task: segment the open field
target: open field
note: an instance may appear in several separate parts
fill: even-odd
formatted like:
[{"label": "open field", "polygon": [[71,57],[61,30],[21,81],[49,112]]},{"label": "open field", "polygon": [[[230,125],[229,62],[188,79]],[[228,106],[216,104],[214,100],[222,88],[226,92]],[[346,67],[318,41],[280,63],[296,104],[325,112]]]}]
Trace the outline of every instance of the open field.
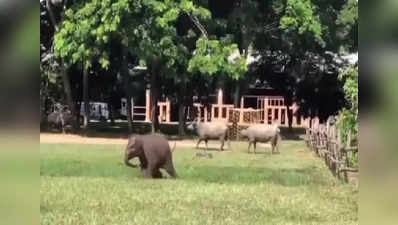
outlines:
[{"label": "open field", "polygon": [[[147,225],[168,224],[172,225],[209,224],[249,224],[302,224],[331,225],[358,224],[357,213],[358,209],[357,190],[351,185],[342,183],[333,177],[320,159],[314,158],[302,141],[283,141],[279,154],[270,155],[270,148],[258,147],[258,154],[247,154],[247,143],[232,142],[232,150],[222,152],[212,151],[213,159],[194,157],[197,150],[191,148],[195,143],[185,144],[178,142],[174,154],[174,162],[179,178],[175,180],[171,179],[153,180],[143,178],[138,169],[125,167],[122,161],[126,140],[121,139],[119,144],[97,144],[64,143],[57,141],[41,143],[41,162],[40,167],[41,181],[40,202],[41,224],[55,224],[59,225],[70,224],[128,224]],[[211,146],[218,147],[218,142],[212,142]]]}]

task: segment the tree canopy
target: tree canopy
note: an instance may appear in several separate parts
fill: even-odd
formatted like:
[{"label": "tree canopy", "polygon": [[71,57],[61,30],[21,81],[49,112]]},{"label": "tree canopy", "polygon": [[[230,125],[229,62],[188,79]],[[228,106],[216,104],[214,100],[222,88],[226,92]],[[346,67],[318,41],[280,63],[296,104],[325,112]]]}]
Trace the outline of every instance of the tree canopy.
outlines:
[{"label": "tree canopy", "polygon": [[[347,66],[341,56],[358,51],[357,31],[358,27],[358,2],[354,0],[327,1],[323,0],[222,0],[218,1],[184,0],[87,0],[85,1],[68,1],[67,7],[56,7],[56,12],[63,11],[60,15],[54,15],[59,22],[56,27],[51,25],[51,17],[47,12],[44,1],[41,1],[41,33],[42,59],[52,59],[51,61],[43,60],[41,64],[42,74],[47,74],[50,70],[53,75],[65,64],[80,71],[89,70],[89,75],[105,76],[104,82],[111,84],[108,89],[114,88],[117,74],[121,75],[127,97],[131,82],[130,69],[139,64],[146,66],[150,85],[154,92],[153,105],[160,97],[160,93],[155,93],[158,90],[186,98],[179,97],[180,105],[185,105],[194,93],[196,81],[204,87],[210,87],[215,78],[224,80],[224,84],[235,84],[235,98],[239,96],[239,88],[245,88],[247,81],[265,81],[283,93],[288,102],[297,102],[303,115],[325,117],[336,112],[350,101],[344,97],[343,80],[337,79],[339,72]],[[79,85],[80,79],[69,77],[73,81],[71,89],[80,92]],[[99,88],[96,81],[92,88],[100,92],[103,88]],[[321,98],[328,98],[332,104],[324,104]],[[73,101],[77,101],[76,97],[82,94],[75,92]]]}]

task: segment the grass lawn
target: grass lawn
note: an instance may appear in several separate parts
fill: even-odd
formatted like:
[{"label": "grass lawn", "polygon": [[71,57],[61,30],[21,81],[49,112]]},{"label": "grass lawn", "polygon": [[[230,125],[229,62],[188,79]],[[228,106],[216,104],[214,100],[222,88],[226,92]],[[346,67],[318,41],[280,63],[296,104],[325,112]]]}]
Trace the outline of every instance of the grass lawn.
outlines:
[{"label": "grass lawn", "polygon": [[188,147],[177,147],[173,154],[174,162],[179,178],[175,180],[171,179],[152,180],[143,178],[138,169],[126,167],[123,163],[124,145],[55,144],[41,144],[40,172],[41,176],[40,204],[41,224],[56,225],[102,224],[107,225],[127,224],[148,225],[189,225],[193,224],[202,225],[207,224],[244,225],[265,224],[296,225],[300,224],[329,225],[358,224],[358,193],[352,185],[342,183],[333,177],[320,159],[314,158],[302,141],[283,141],[279,154],[270,155],[270,148],[265,152],[264,148],[258,146],[258,154],[247,154],[247,143],[232,142],[233,151],[220,152],[212,151],[213,158],[194,158],[196,150]]}]

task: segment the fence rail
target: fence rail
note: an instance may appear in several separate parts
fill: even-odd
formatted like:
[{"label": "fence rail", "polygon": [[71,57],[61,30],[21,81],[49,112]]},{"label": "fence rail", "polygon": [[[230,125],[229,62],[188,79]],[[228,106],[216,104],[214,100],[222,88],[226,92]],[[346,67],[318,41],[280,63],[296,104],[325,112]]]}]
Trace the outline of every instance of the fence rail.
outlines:
[{"label": "fence rail", "polygon": [[341,134],[339,130],[334,126],[327,129],[323,127],[313,128],[306,128],[306,138],[307,146],[316,153],[316,155],[324,159],[325,163],[336,177],[347,182],[352,181],[357,181],[358,179],[359,169],[352,165],[352,158],[358,150],[358,146],[351,146],[351,134],[348,134],[347,141],[347,145],[342,144]]}]

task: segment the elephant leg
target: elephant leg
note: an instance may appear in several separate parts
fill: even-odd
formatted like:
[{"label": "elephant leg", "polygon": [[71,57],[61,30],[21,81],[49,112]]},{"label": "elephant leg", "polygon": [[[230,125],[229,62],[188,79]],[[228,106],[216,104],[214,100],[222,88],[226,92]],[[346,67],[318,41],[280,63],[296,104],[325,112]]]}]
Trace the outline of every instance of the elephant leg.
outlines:
[{"label": "elephant leg", "polygon": [[163,178],[163,176],[159,169],[160,168],[154,168],[152,172],[152,177],[155,178]]},{"label": "elephant leg", "polygon": [[130,152],[127,152],[126,151],[125,156],[124,162],[126,166],[132,167],[136,167],[134,164],[130,163],[130,160],[134,157],[128,153]]},{"label": "elephant leg", "polygon": [[147,168],[144,169],[143,172],[144,177],[149,178],[157,178],[155,177],[159,176],[159,172],[160,174],[159,168],[157,168],[155,164],[153,164],[149,163]]},{"label": "elephant leg", "polygon": [[144,177],[147,178],[151,178],[152,176],[150,168],[144,168],[142,171]]},{"label": "elephant leg", "polygon": [[140,163],[140,167],[144,169],[148,167],[148,162],[145,156],[146,155],[140,155],[139,158]]}]

